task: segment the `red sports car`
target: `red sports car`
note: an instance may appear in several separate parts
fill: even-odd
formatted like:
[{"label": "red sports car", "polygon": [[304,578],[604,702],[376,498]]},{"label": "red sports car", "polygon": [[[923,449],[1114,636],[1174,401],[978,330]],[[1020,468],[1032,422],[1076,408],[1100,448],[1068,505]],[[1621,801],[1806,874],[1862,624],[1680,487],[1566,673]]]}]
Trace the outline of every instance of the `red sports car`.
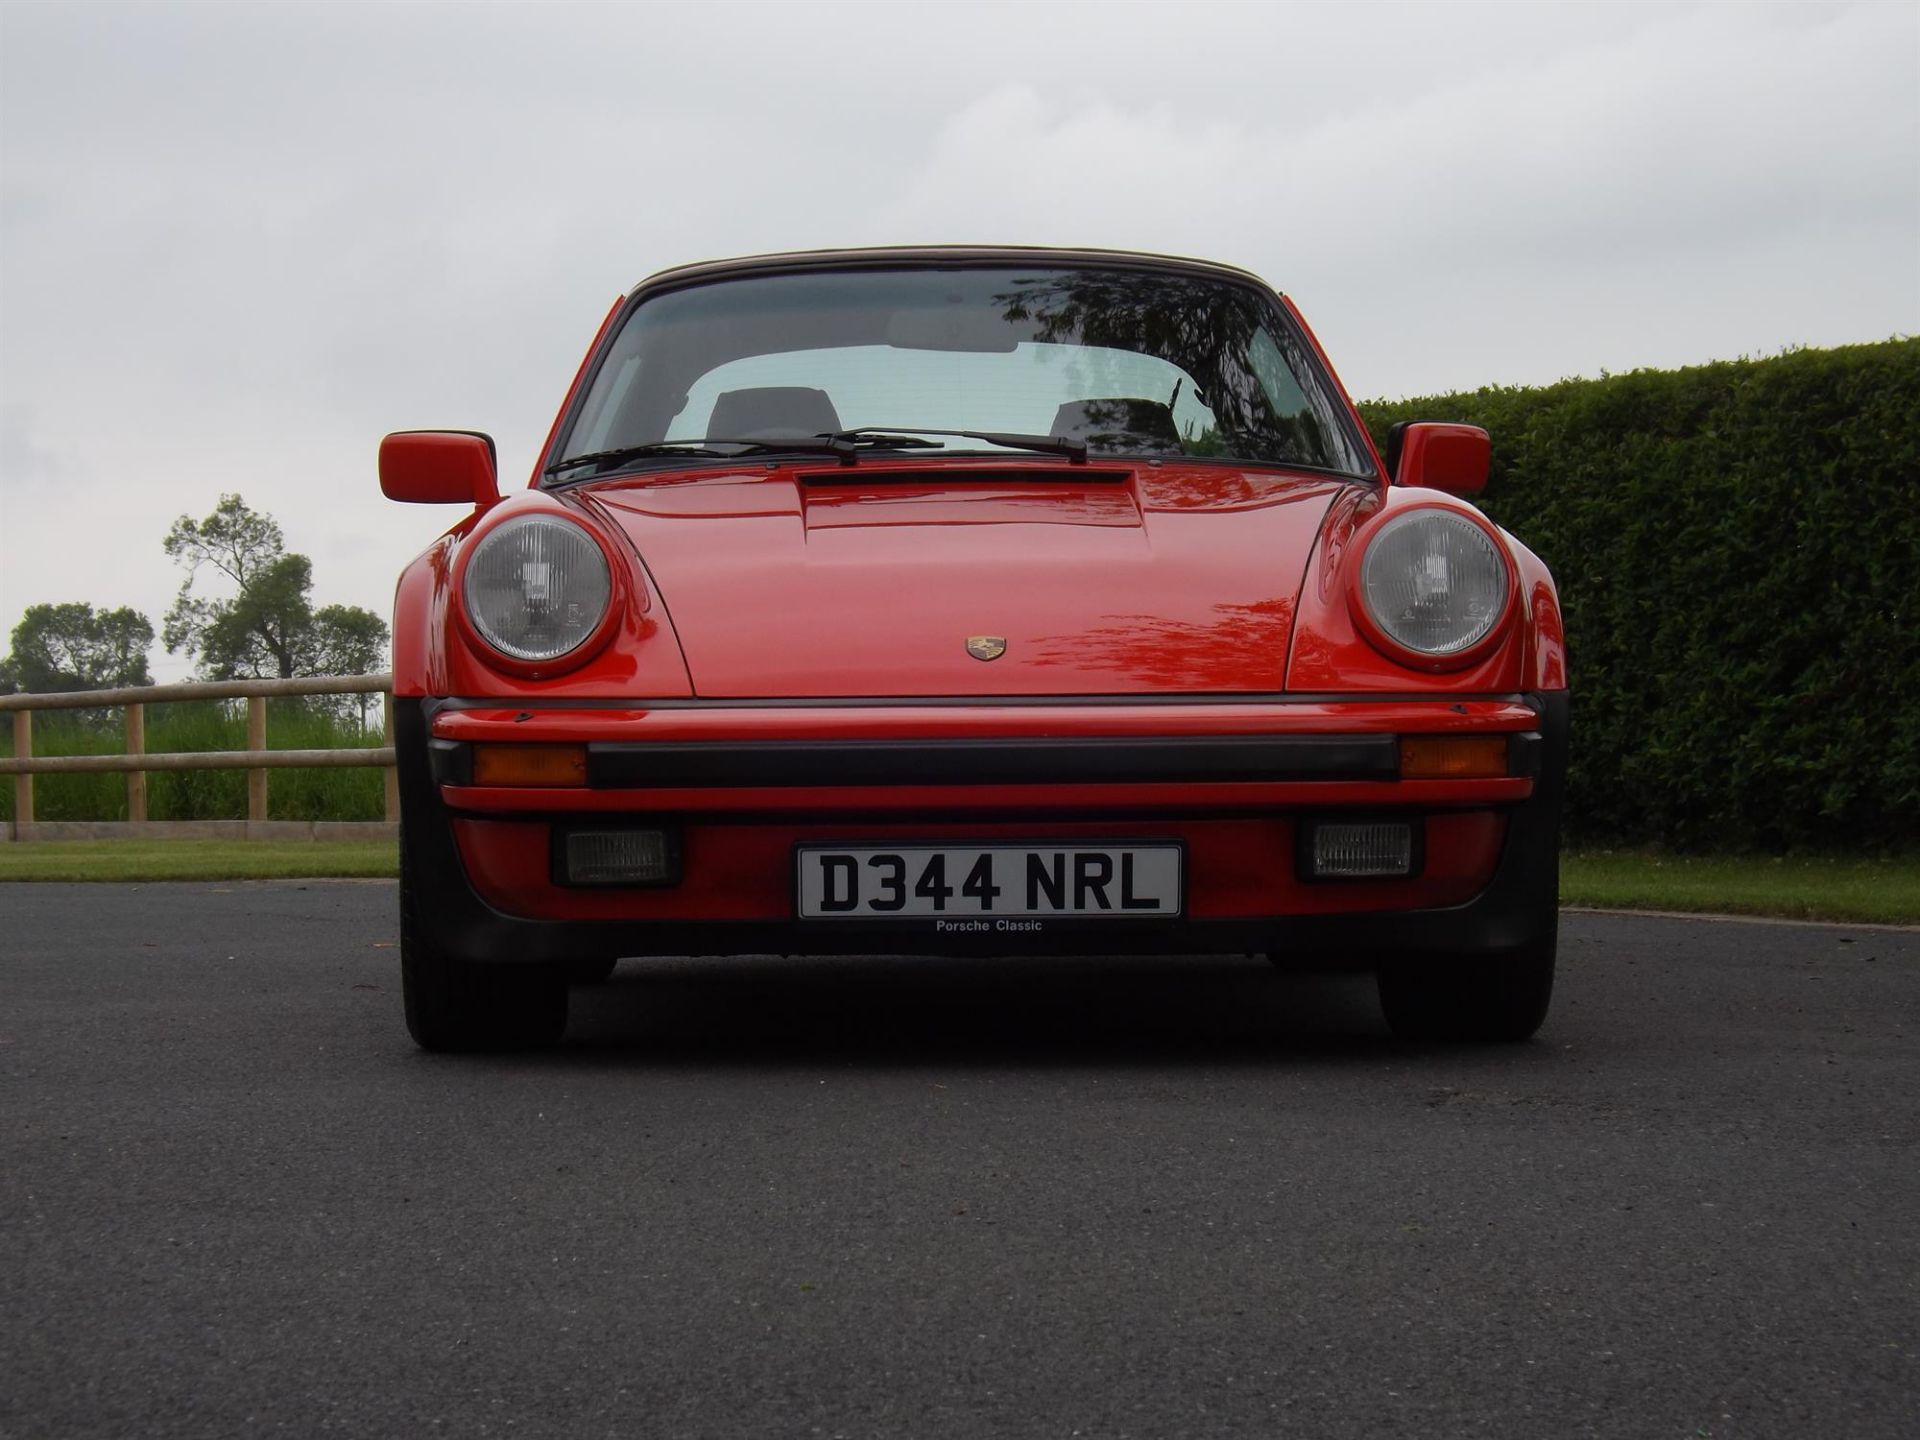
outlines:
[{"label": "red sports car", "polygon": [[1373,968],[1394,1031],[1417,1037],[1524,1039],[1543,1021],[1555,966],[1557,853],[1568,716],[1561,615],[1546,566],[1469,502],[1488,475],[1488,436],[1461,424],[1404,425],[1382,460],[1298,311],[1253,275],[1215,263],[1101,251],[934,247],[792,254],[687,266],[651,277],[614,305],[572,386],[526,490],[503,499],[488,437],[449,430],[390,434],[380,448],[381,487],[390,498],[472,508],[402,574],[395,611],[395,732],[402,800],[402,957],[407,1025],[432,1050],[548,1043],[565,1030],[569,985],[604,978],[620,957],[697,954],[1260,952],[1282,966]]}]

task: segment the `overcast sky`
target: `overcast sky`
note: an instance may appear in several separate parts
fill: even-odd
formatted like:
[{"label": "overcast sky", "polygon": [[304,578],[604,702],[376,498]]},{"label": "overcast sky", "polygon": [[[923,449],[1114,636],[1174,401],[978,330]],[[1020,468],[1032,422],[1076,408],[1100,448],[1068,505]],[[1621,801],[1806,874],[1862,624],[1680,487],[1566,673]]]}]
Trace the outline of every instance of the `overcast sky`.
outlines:
[{"label": "overcast sky", "polygon": [[[519,484],[607,304],[645,273],[690,259],[819,245],[966,241],[1100,244],[1193,254],[1248,266],[1297,298],[1356,397],[1399,396],[1920,333],[1920,7],[1913,4],[1326,6],[1238,3],[613,5],[0,3],[0,636],[32,602],[75,600],[140,607],[158,627],[180,579],[159,547],[171,519],[238,490],[315,560],[316,598],[388,611],[394,576],[453,515],[381,499],[373,461],[381,433],[439,425],[492,431],[510,484]],[[156,678],[183,678],[188,662],[156,652]]]}]

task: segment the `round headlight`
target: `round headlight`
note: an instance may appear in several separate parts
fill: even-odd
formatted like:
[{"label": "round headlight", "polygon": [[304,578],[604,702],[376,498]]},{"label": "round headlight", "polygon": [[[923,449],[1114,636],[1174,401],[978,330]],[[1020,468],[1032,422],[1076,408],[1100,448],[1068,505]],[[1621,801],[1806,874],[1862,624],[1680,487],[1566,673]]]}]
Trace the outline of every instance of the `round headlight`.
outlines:
[{"label": "round headlight", "polygon": [[551,515],[524,515],[499,524],[479,541],[465,568],[463,587],[466,612],[481,637],[504,654],[524,662],[550,661],[575,650],[595,633],[606,613],[611,595],[611,576],[602,548],[581,526]]},{"label": "round headlight", "polygon": [[1369,542],[1362,567],[1361,591],[1369,616],[1390,641],[1418,654],[1441,658],[1468,650],[1486,637],[1502,617],[1507,603],[1509,583],[1507,562],[1486,530],[1461,514],[1436,507],[1407,510],[1384,522]]}]

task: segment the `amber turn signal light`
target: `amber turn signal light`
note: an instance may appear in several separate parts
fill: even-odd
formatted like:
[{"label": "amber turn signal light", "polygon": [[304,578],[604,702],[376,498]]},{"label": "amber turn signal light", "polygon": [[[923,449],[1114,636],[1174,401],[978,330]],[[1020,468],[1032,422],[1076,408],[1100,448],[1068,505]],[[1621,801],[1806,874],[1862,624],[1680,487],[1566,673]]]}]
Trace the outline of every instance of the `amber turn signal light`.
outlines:
[{"label": "amber turn signal light", "polygon": [[1403,736],[1400,741],[1401,779],[1458,779],[1503,778],[1509,774],[1508,737],[1504,735],[1475,735],[1471,736]]},{"label": "amber turn signal light", "polygon": [[480,743],[473,746],[472,783],[481,786],[583,787],[587,785],[587,747],[579,744],[505,743]]}]

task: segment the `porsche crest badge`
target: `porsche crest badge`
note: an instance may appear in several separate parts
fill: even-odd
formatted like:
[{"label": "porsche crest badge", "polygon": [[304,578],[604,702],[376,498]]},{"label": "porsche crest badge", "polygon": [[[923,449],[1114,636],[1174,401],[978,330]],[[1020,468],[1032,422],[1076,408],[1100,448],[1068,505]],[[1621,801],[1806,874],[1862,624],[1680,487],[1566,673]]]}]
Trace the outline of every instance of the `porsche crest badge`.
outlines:
[{"label": "porsche crest badge", "polygon": [[966,651],[977,660],[991,661],[1001,656],[1007,648],[1007,643],[1004,637],[982,635],[969,637],[966,642]]}]

